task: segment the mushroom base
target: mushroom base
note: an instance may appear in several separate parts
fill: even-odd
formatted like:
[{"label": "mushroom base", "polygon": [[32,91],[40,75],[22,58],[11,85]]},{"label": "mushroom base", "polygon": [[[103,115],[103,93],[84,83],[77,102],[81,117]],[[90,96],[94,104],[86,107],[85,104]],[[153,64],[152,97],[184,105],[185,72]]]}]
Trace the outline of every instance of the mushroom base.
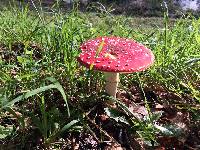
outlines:
[{"label": "mushroom base", "polygon": [[107,72],[105,72],[105,76],[106,84],[105,89],[106,93],[110,94],[109,95],[114,97],[115,99],[116,97],[117,89],[119,82],[119,73]]}]

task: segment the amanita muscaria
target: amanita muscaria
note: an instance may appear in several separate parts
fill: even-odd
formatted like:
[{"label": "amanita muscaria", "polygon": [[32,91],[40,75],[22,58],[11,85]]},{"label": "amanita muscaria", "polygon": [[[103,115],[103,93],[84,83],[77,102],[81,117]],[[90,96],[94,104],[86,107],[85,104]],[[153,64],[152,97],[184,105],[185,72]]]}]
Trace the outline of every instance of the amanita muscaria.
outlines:
[{"label": "amanita muscaria", "polygon": [[119,73],[131,73],[145,70],[147,68],[151,65],[152,65],[154,60],[154,56],[150,49],[147,48],[143,45],[133,40],[124,38],[116,37],[97,37],[99,38],[92,39],[87,41],[81,45],[81,49],[82,51],[78,59],[80,63],[88,68],[91,68],[95,70],[101,71],[105,73],[106,84],[105,89],[107,93],[115,98],[116,98],[117,88],[119,81]]}]

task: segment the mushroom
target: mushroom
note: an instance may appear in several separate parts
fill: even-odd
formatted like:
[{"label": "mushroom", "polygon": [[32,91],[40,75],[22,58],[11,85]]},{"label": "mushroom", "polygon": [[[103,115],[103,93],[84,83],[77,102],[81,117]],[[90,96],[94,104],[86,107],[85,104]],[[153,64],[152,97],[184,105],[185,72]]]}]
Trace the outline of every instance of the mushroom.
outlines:
[{"label": "mushroom", "polygon": [[80,63],[88,68],[104,72],[105,74],[106,85],[105,86],[106,93],[107,93],[115,98],[116,98],[117,89],[119,82],[119,73],[131,73],[145,70],[147,68],[151,65],[152,65],[154,60],[154,56],[152,52],[147,48],[143,45],[133,40],[124,38],[116,37],[97,37],[99,38],[92,39],[87,41],[81,45],[81,48],[82,52],[78,58],[78,60]]}]

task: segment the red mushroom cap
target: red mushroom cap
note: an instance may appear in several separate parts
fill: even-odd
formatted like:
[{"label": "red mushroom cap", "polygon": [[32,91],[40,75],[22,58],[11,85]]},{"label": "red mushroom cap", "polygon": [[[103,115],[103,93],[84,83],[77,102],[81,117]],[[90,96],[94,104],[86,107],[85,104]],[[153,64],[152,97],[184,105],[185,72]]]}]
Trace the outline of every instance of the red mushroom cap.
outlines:
[{"label": "red mushroom cap", "polygon": [[117,37],[97,37],[99,38],[89,40],[82,44],[81,47],[82,52],[78,58],[78,61],[83,65],[89,68],[92,67],[92,69],[107,72],[123,72],[127,73],[140,71],[144,70],[150,66],[153,62],[154,60],[154,56],[150,49],[146,48],[145,46],[130,39],[123,38]]}]

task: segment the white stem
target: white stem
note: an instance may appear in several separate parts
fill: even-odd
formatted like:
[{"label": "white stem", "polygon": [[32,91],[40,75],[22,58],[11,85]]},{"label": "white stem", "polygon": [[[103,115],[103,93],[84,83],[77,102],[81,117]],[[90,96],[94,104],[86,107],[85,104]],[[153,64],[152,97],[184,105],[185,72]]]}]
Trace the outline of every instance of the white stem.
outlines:
[{"label": "white stem", "polygon": [[116,97],[117,89],[119,81],[119,73],[107,72],[105,72],[105,76],[106,84],[105,89],[107,94],[108,93],[111,97],[112,95],[115,99]]}]

